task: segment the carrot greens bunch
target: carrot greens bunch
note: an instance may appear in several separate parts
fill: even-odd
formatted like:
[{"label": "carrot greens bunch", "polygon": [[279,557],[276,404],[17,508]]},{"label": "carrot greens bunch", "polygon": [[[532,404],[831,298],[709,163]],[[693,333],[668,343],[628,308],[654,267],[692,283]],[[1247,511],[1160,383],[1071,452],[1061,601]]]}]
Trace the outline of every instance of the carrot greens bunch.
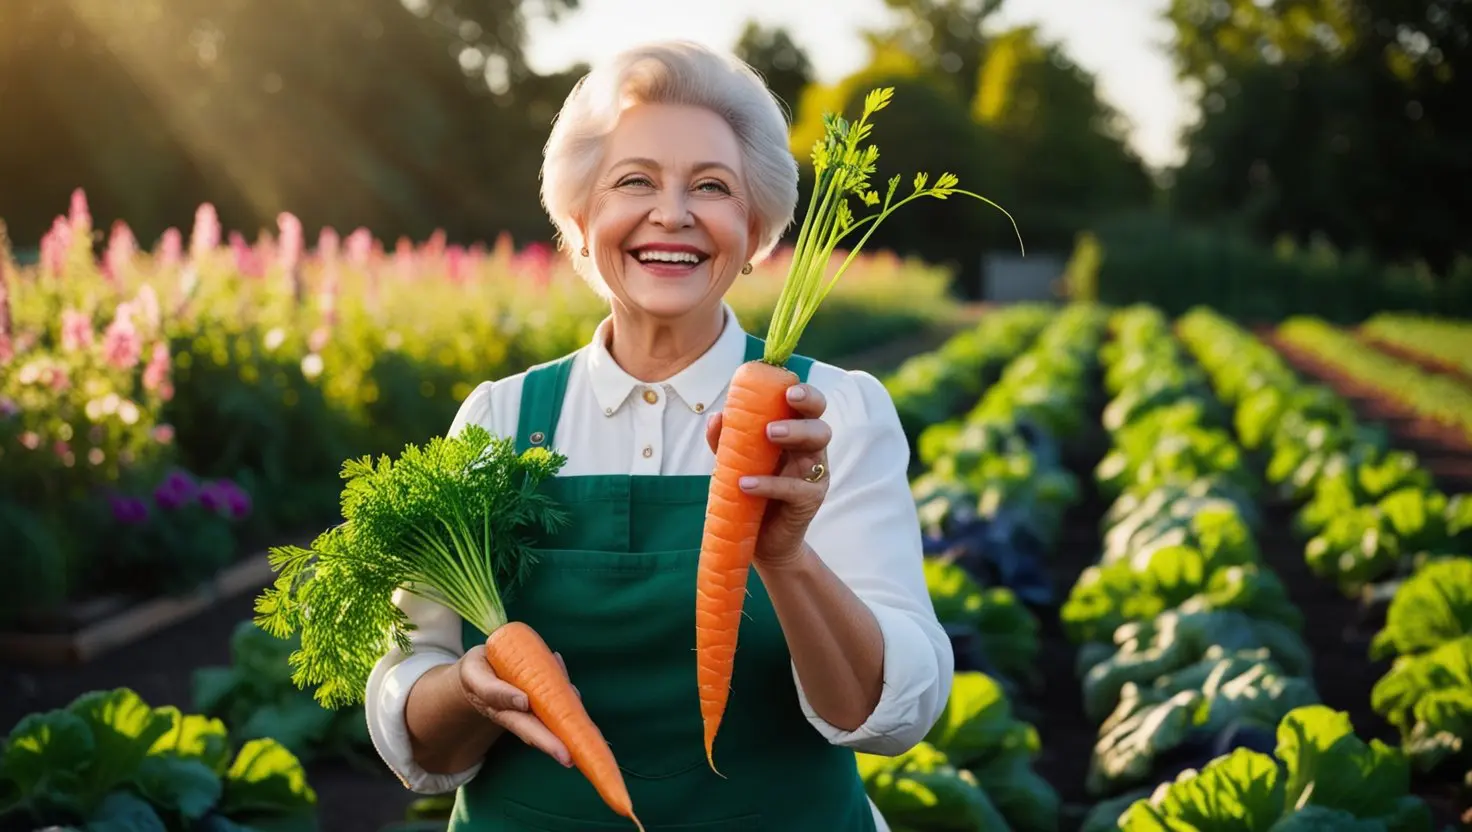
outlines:
[{"label": "carrot greens bunch", "polygon": [[456,437],[435,437],[423,446],[408,445],[398,459],[366,457],[345,461],[340,475],[346,481],[341,500],[345,522],[320,534],[309,548],[287,546],[272,548],[269,558],[278,578],[256,603],[256,623],[281,639],[300,631],[302,644],[292,655],[293,681],[300,687],[315,686],[315,697],[327,708],[360,702],[372,667],[393,645],[408,651],[409,620],[394,601],[394,591],[401,589],[449,607],[487,636],[507,622],[502,595],[523,579],[534,562],[527,531],[552,531],[567,520],[563,512],[536,488],[540,482],[557,474],[566,458],[542,447],[516,453],[513,439],[495,437],[481,426],[469,425]]}]

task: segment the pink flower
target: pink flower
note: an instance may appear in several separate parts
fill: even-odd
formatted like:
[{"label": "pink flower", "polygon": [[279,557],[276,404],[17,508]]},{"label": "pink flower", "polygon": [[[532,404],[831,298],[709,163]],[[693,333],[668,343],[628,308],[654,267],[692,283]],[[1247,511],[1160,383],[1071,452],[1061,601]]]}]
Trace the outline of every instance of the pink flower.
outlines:
[{"label": "pink flower", "polygon": [[151,430],[151,437],[155,442],[165,445],[170,444],[173,440],[176,432],[171,424],[158,424]]},{"label": "pink flower", "polygon": [[278,261],[281,267],[289,273],[295,270],[300,261],[304,242],[302,225],[297,217],[289,212],[283,212],[278,215],[277,221],[280,234],[280,243],[278,257]]},{"label": "pink flower", "polygon": [[76,188],[71,196],[68,220],[71,227],[78,229],[90,229],[92,225],[92,219],[86,195],[82,188]]},{"label": "pink flower", "polygon": [[171,363],[169,350],[165,342],[159,341],[154,344],[151,357],[144,371],[142,380],[146,390],[153,391],[158,391],[168,382]]},{"label": "pink flower", "polygon": [[14,358],[15,352],[11,339],[8,333],[0,332],[0,365],[4,365],[9,363]]},{"label": "pink flower", "polygon": [[465,258],[465,252],[463,247],[456,245],[448,248],[446,256],[449,279],[453,282],[458,283],[462,281]]},{"label": "pink flower", "polygon": [[413,245],[407,237],[400,237],[397,241],[395,256],[395,263],[401,278],[407,279],[412,276],[415,260]]},{"label": "pink flower", "polygon": [[229,235],[229,245],[233,254],[236,268],[241,274],[254,277],[261,275],[261,262],[256,253],[239,232],[233,230]]},{"label": "pink flower", "polygon": [[363,267],[368,265],[374,242],[371,233],[366,229],[361,227],[354,230],[349,236],[346,242],[349,262],[354,266]]},{"label": "pink flower", "polygon": [[181,258],[182,252],[182,234],[177,228],[171,227],[166,230],[162,236],[158,255],[161,265],[167,268],[173,268],[177,266]]},{"label": "pink flower", "polygon": [[105,362],[118,369],[125,370],[133,368],[140,359],[142,346],[141,337],[132,323],[132,304],[125,303],[119,305],[115,318],[104,333],[101,347]]},{"label": "pink flower", "polygon": [[72,229],[65,218],[57,217],[54,221],[51,229],[41,238],[41,260],[45,272],[53,276],[59,276],[64,272],[72,239]]},{"label": "pink flower", "polygon": [[53,392],[59,393],[65,391],[70,385],[69,373],[64,365],[54,364],[46,368],[43,372],[43,383],[50,387]]},{"label": "pink flower", "polygon": [[324,226],[320,232],[317,247],[318,256],[325,262],[330,264],[336,261],[341,245],[341,241],[338,232],[329,226]]},{"label": "pink flower", "polygon": [[118,220],[113,225],[108,247],[104,257],[103,273],[111,279],[117,280],[123,269],[128,266],[137,250],[137,242],[129,226],[123,220]]},{"label": "pink flower", "polygon": [[92,321],[88,314],[72,309],[65,309],[62,314],[61,335],[61,344],[63,351],[75,351],[89,348],[93,345],[94,335]]},{"label": "pink flower", "polygon": [[20,435],[19,440],[22,445],[28,449],[33,450],[37,449],[40,445],[41,440],[40,435],[33,431],[26,431]]},{"label": "pink flower", "polygon": [[211,203],[203,203],[197,208],[191,241],[191,256],[197,261],[203,259],[219,245],[221,234],[221,228],[216,210]]}]

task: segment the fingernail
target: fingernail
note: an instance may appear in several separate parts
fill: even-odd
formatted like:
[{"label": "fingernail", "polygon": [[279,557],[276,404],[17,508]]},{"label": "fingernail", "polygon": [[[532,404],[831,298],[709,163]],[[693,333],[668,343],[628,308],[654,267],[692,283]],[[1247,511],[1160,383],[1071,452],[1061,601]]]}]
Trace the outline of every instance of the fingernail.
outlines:
[{"label": "fingernail", "polygon": [[571,760],[565,755],[559,755],[559,762],[567,768],[571,768],[572,764]]},{"label": "fingernail", "polygon": [[787,396],[789,401],[796,402],[804,400],[807,395],[805,388],[798,386],[794,386],[788,390]]},{"label": "fingernail", "polygon": [[757,485],[757,479],[754,477],[742,477],[739,483],[741,488],[750,490]]},{"label": "fingernail", "polygon": [[778,423],[768,424],[767,432],[770,438],[778,438],[787,436],[790,433],[788,425]]}]

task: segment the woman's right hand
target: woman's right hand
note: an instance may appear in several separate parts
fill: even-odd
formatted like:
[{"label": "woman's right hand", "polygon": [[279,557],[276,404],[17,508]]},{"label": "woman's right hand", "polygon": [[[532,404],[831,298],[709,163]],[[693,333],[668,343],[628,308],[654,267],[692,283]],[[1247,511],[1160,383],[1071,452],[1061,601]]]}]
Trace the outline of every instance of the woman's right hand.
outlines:
[{"label": "woman's right hand", "polygon": [[[520,738],[523,742],[544,752],[566,767],[571,767],[572,763],[567,748],[542,722],[531,710],[526,693],[498,677],[486,657],[484,645],[475,645],[463,655],[457,664],[458,678],[462,693],[472,707],[492,722]],[[567,671],[560,654],[555,654],[566,677]]]}]

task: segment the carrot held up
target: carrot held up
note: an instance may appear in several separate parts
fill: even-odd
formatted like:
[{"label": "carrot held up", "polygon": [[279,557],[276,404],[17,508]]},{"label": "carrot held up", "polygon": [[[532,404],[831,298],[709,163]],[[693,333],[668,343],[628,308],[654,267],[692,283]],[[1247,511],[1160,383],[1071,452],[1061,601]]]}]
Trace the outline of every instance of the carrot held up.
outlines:
[{"label": "carrot held up", "polygon": [[566,514],[535,486],[560,470],[566,458],[540,447],[517,453],[513,439],[497,437],[473,424],[454,437],[435,437],[423,446],[407,445],[398,459],[364,457],[344,462],[343,523],[320,534],[309,548],[276,546],[269,555],[277,580],[257,599],[255,623],[278,638],[300,633],[300,646],[290,658],[295,685],[315,688],[314,697],[326,708],[359,703],[374,665],[393,646],[409,652],[408,618],[392,599],[399,589],[446,605],[486,636],[485,656],[497,676],[526,694],[530,709],[566,747],[574,764],[613,812],[630,820],[642,832],[613,753],[582,704],[558,657],[530,626],[507,618],[503,599],[524,578],[535,560],[526,533],[535,528],[551,531],[566,523]]},{"label": "carrot held up", "polygon": [[[957,187],[958,177],[944,172],[931,184],[927,173],[915,174],[912,192],[896,199],[902,177],[893,175],[882,194],[869,183],[879,156],[877,145],[865,143],[873,129],[869,118],[889,105],[894,88],[879,88],[867,93],[859,120],[851,122],[836,114],[824,114],[824,133],[811,150],[815,184],[794,248],[790,267],[769,326],[763,357],[740,365],[730,383],[721,421],[697,575],[696,600],[697,677],[707,759],[712,770],[719,773],[714,761],[714,744],[727,705],[749,574],[768,499],[747,493],[738,485],[745,476],[770,476],[778,472],[783,450],[767,437],[768,424],[797,417],[786,393],[799,379],[787,366],[811,317],[881,222],[900,207],[923,197],[944,199],[956,194],[980,200],[1011,216],[989,199]],[[824,276],[840,244],[861,229],[864,234],[850,247],[831,278]],[[856,220],[849,199],[878,210]]]}]

